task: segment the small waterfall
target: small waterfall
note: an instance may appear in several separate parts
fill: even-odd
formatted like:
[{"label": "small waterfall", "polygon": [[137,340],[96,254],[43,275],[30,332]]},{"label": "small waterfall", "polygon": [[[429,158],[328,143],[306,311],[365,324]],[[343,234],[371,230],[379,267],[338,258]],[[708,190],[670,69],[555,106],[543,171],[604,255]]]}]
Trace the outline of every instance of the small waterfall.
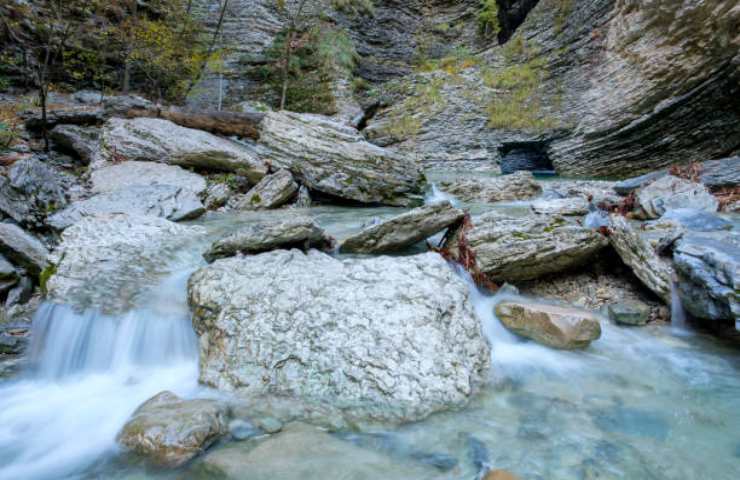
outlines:
[{"label": "small waterfall", "polygon": [[685,335],[689,332],[687,324],[686,315],[682,302],[678,293],[678,287],[677,282],[673,282],[671,289],[671,328],[674,334],[681,335]]},{"label": "small waterfall", "polygon": [[436,183],[432,183],[430,189],[425,198],[425,204],[433,204],[448,201],[455,207],[459,207],[460,204],[456,197],[443,191],[439,189]]},{"label": "small waterfall", "polygon": [[59,479],[79,474],[106,454],[116,450],[115,437],[136,407],[161,390],[171,390],[181,395],[190,395],[197,390],[197,340],[192,329],[185,296],[188,271],[173,275],[160,285],[140,308],[120,316],[105,315],[97,312],[77,312],[65,305],[46,304],[40,308],[34,320],[29,370],[24,377],[0,388],[0,479]]}]

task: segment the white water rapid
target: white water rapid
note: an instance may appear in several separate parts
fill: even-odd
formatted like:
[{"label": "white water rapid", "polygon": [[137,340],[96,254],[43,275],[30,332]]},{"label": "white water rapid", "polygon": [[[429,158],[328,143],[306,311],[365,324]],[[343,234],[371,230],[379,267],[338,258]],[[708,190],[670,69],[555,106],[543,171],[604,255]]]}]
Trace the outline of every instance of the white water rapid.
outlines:
[{"label": "white water rapid", "polygon": [[143,402],[158,392],[169,390],[181,395],[192,395],[197,388],[197,346],[185,298],[185,286],[190,270],[173,275],[152,291],[151,297],[139,308],[121,316],[108,316],[93,312],[78,313],[64,305],[44,304],[34,318],[33,342],[29,356],[31,364],[26,375],[0,388],[0,480],[27,480],[75,477],[116,449],[115,436],[136,408]]}]

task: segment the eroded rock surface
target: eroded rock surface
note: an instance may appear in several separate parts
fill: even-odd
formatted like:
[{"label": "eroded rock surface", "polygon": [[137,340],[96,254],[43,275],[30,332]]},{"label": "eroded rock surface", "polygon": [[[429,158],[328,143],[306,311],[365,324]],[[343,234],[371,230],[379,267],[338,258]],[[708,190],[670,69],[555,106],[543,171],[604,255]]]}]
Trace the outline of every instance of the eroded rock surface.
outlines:
[{"label": "eroded rock surface", "polygon": [[332,196],[363,203],[374,203],[401,206],[410,204],[420,195],[424,180],[421,166],[408,157],[369,143],[354,128],[348,127],[322,116],[284,112],[269,112],[260,125],[259,150],[265,160],[269,160],[273,166],[289,170],[297,180],[311,190]]},{"label": "eroded rock surface", "polygon": [[339,260],[314,250],[307,254],[294,250],[271,252],[255,256],[220,260],[194,273],[189,282],[189,301],[194,313],[193,323],[200,338],[200,380],[207,385],[246,395],[269,393],[291,395],[307,400],[327,401],[357,417],[408,421],[422,418],[434,412],[466,404],[483,378],[489,364],[489,348],[470,303],[468,288],[439,255],[431,253],[403,258],[383,257]]},{"label": "eroded rock surface", "polygon": [[234,197],[233,201],[229,205],[233,208],[241,210],[250,210],[273,209],[281,206],[287,203],[295,196],[299,189],[299,185],[295,182],[291,173],[287,170],[281,170],[277,172],[266,176],[245,195]]},{"label": "eroded rock surface", "polygon": [[0,253],[17,265],[21,266],[29,271],[32,275],[37,276],[46,268],[49,251],[37,238],[22,229],[16,225],[7,223],[0,223]]},{"label": "eroded rock surface", "polygon": [[299,216],[275,222],[267,221],[251,224],[213,243],[211,247],[203,256],[210,262],[220,258],[234,256],[238,254],[255,254],[277,249],[291,249],[296,248],[306,251],[312,248],[323,250],[330,249],[333,245],[333,239],[317,226],[311,218]]},{"label": "eroded rock surface", "polygon": [[[513,282],[533,279],[548,274],[566,270],[587,263],[609,242],[596,231],[569,223],[561,217],[550,218],[543,216],[531,215],[523,217],[506,217],[495,211],[473,218],[473,228],[466,233],[468,243],[476,254],[478,265],[494,282]],[[449,239],[446,246],[455,255],[457,251],[459,233]]]},{"label": "eroded rock surface", "polygon": [[226,433],[225,416],[225,408],[215,400],[184,400],[170,392],[166,391],[158,394],[140,406],[134,413],[117,437],[117,441],[127,449],[145,457],[152,464],[161,467],[175,468],[181,466],[202,452],[221,436]]},{"label": "eroded rock surface", "polygon": [[735,234],[725,233],[716,234],[704,233],[692,233],[686,235],[677,243],[674,253],[674,263],[679,276],[678,290],[684,307],[693,315],[699,318],[718,321],[725,320],[740,321],[740,240]]},{"label": "eroded rock surface", "polygon": [[542,188],[535,180],[532,172],[518,172],[510,175],[495,177],[487,177],[441,182],[440,187],[443,191],[454,196],[462,201],[471,202],[493,203],[502,201],[525,200],[535,197],[542,193]]},{"label": "eroded rock surface", "polygon": [[428,238],[441,231],[461,221],[465,217],[465,212],[455,208],[448,202],[442,202],[417,208],[408,212],[365,229],[345,239],[340,246],[340,251],[347,253],[387,253],[402,250]]},{"label": "eroded rock surface", "polygon": [[113,118],[104,125],[101,132],[101,147],[93,163],[93,167],[100,167],[109,162],[117,162],[123,160],[150,161],[209,170],[233,172],[246,176],[255,183],[267,174],[268,168],[262,159],[253,152],[231,141],[203,131],[182,127],[163,119],[145,118],[125,119]]},{"label": "eroded rock surface", "polygon": [[661,217],[667,210],[682,208],[689,208],[711,212],[717,212],[719,205],[718,201],[703,185],[673,176],[666,175],[640,189],[637,193],[637,203],[647,218],[655,219]]},{"label": "eroded rock surface", "polygon": [[169,185],[189,190],[199,196],[206,188],[206,181],[202,176],[188,171],[178,166],[150,162],[134,161],[128,161],[107,166],[91,171],[90,178],[93,193],[100,193],[110,192],[134,186]]}]

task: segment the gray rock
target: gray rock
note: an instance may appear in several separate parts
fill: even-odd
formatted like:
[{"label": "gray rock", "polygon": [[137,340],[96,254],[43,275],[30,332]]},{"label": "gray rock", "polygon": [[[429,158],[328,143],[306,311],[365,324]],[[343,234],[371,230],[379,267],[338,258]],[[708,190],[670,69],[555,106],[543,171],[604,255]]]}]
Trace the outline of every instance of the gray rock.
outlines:
[{"label": "gray rock", "polygon": [[124,160],[150,161],[195,168],[240,173],[256,183],[267,173],[267,166],[257,155],[239,144],[203,131],[182,127],[166,120],[149,118],[121,119],[115,118],[108,121],[102,129],[100,151],[93,163],[96,168],[104,165],[108,162],[117,162]]},{"label": "gray rock", "polygon": [[234,202],[230,202],[230,207],[240,210],[253,210],[272,209],[277,208],[289,202],[296,194],[299,188],[298,184],[294,180],[292,174],[287,170],[279,170],[278,172],[266,176],[245,195]]},{"label": "gray rock", "polygon": [[381,257],[339,260],[314,250],[307,254],[296,250],[271,252],[247,258],[222,259],[194,273],[189,280],[189,301],[194,314],[193,323],[200,340],[200,379],[205,385],[250,396],[264,393],[293,396],[309,401],[326,402],[358,418],[414,421],[434,412],[465,405],[482,381],[490,361],[489,348],[470,302],[468,288],[439,255],[431,253],[410,257]]},{"label": "gray rock", "polygon": [[297,181],[311,190],[332,196],[363,203],[402,206],[412,203],[421,194],[424,183],[424,177],[420,165],[407,156],[397,154],[367,142],[357,130],[322,116],[284,112],[269,112],[261,123],[259,146],[265,160],[269,160],[274,167],[288,169]]},{"label": "gray rock", "polygon": [[58,125],[50,132],[50,137],[58,148],[75,153],[85,165],[89,165],[96,153],[99,147],[99,129],[94,127],[86,127],[74,125]]},{"label": "gray rock", "polygon": [[261,222],[248,225],[234,233],[213,243],[210,249],[203,255],[210,263],[217,259],[242,254],[255,254],[277,249],[288,249],[297,248],[305,250],[313,248],[325,250],[330,249],[333,245],[333,239],[329,236],[308,217],[295,217],[276,222]]},{"label": "gray rock", "polygon": [[650,310],[649,306],[632,302],[628,303],[621,302],[619,303],[613,303],[608,305],[607,310],[610,320],[617,324],[633,326],[641,326],[647,324],[650,318]]},{"label": "gray rock", "polygon": [[222,207],[226,205],[233,192],[229,186],[225,183],[212,183],[206,190],[204,203],[206,208],[209,210],[214,210]]},{"label": "gray rock", "polygon": [[687,208],[679,208],[666,211],[661,217],[659,221],[673,221],[679,224],[684,228],[692,231],[705,232],[721,230],[731,230],[733,227],[732,223],[715,214],[702,210]]},{"label": "gray rock", "polygon": [[662,170],[660,171],[652,172],[636,177],[635,177],[618,182],[614,185],[614,190],[619,194],[625,196],[640,189],[661,178],[667,175],[667,170]]},{"label": "gray rock", "polygon": [[654,219],[661,217],[667,210],[682,208],[689,208],[702,210],[710,212],[716,212],[719,206],[718,201],[704,186],[678,177],[667,175],[640,189],[637,193],[637,203],[647,217]]},{"label": "gray rock", "polygon": [[103,93],[99,91],[89,90],[81,90],[76,92],[72,95],[72,99],[78,103],[86,105],[96,105],[101,104],[105,97]]},{"label": "gray rock", "polygon": [[674,251],[674,263],[679,276],[678,290],[682,303],[687,311],[698,318],[717,321],[722,320],[731,320],[740,321],[740,239],[734,235],[719,232],[714,234],[704,233],[700,234],[692,233],[687,234],[678,242]]},{"label": "gray rock", "polygon": [[19,227],[15,225],[7,223],[0,223],[0,253],[16,265],[23,267],[33,276],[37,276],[47,267],[47,257],[50,253],[45,246],[36,238]]},{"label": "gray rock", "polygon": [[103,103],[106,114],[110,116],[120,116],[124,117],[132,110],[150,110],[156,108],[156,105],[142,97],[134,95],[114,95],[105,98]]},{"label": "gray rock", "polygon": [[465,212],[455,208],[448,201],[420,207],[365,229],[345,239],[340,245],[340,251],[346,253],[389,253],[399,251],[414,245],[455,224],[459,223],[465,216]]},{"label": "gray rock", "polygon": [[503,201],[526,200],[537,196],[542,193],[542,188],[535,180],[532,172],[518,172],[510,175],[495,177],[487,177],[441,182],[440,189],[462,201],[471,202],[493,203]]},{"label": "gray rock", "polygon": [[296,200],[292,206],[294,208],[310,208],[312,204],[312,199],[309,190],[305,186],[301,185],[299,189],[298,194]]},{"label": "gray rock", "polygon": [[219,402],[212,400],[183,400],[172,393],[166,391],[158,394],[140,406],[118,435],[117,440],[124,448],[143,456],[152,464],[159,467],[176,468],[183,465],[205,450],[221,436],[226,433],[225,416],[225,409]]},{"label": "gray rock", "polygon": [[281,432],[254,445],[235,443],[210,452],[194,470],[205,477],[235,480],[302,480],[317,476],[328,479],[350,478],[354,480],[376,480],[440,479],[439,474],[429,467],[400,461],[376,451],[360,447],[329,434],[324,431],[305,424],[291,423]]},{"label": "gray rock", "polygon": [[123,189],[100,193],[88,199],[75,202],[63,210],[49,217],[47,223],[52,227],[61,231],[85,217],[104,214],[121,213],[138,216],[149,216],[160,217],[175,221],[186,220],[196,218],[202,214],[205,210],[198,196],[189,189],[170,185],[155,185],[145,186],[134,186]]},{"label": "gray rock", "polygon": [[[466,233],[468,245],[475,252],[478,265],[494,282],[514,282],[534,279],[547,274],[555,273],[588,263],[608,242],[603,236],[593,230],[569,223],[561,217],[547,218],[543,216],[531,215],[520,217],[505,217],[496,212],[490,212],[479,217],[473,218],[473,228]],[[454,256],[459,254],[458,244],[460,236],[459,232],[450,237],[445,245]]]},{"label": "gray rock", "polygon": [[67,203],[67,192],[71,189],[73,182],[72,178],[35,157],[30,157],[17,162],[9,169],[7,179],[0,176],[0,210],[17,222],[30,227],[39,227],[43,225],[44,218],[50,213],[64,207]]},{"label": "gray rock", "polygon": [[536,200],[532,203],[531,207],[534,212],[538,214],[549,215],[576,216],[581,216],[586,215],[589,211],[589,204],[587,200],[583,198],[576,197],[572,198],[567,198],[547,200]]},{"label": "gray rock", "polygon": [[4,307],[9,308],[15,305],[27,303],[32,297],[34,288],[33,281],[28,277],[25,276],[20,278],[17,285],[8,292]]},{"label": "gray rock", "polygon": [[609,237],[609,241],[625,264],[629,266],[641,282],[662,299],[665,303],[670,304],[671,300],[671,291],[674,274],[673,268],[668,262],[660,258],[648,240],[641,235],[625,218],[617,215],[611,215],[611,233]]},{"label": "gray rock", "polygon": [[732,187],[740,185],[740,156],[733,157],[716,160],[712,160],[703,162],[700,175],[700,179],[701,183],[711,189],[716,189],[726,187]]},{"label": "gray rock", "polygon": [[61,237],[61,242],[49,259],[54,266],[47,284],[47,296],[50,300],[71,305],[78,309],[97,308],[106,313],[114,314],[124,312],[131,308],[142,293],[160,282],[163,274],[170,273],[171,268],[165,261],[180,252],[183,243],[201,234],[201,230],[194,227],[185,227],[158,217],[140,217],[121,214],[109,214],[84,218],[64,231]]},{"label": "gray rock", "polygon": [[0,281],[6,281],[10,279],[17,279],[18,274],[15,268],[4,256],[0,254]]},{"label": "gray rock", "polygon": [[189,190],[198,195],[206,190],[206,181],[202,176],[188,171],[178,166],[150,162],[132,161],[127,161],[121,163],[106,166],[91,172],[90,177],[93,193],[102,193],[125,189],[129,187],[136,186],[169,185]]},{"label": "gray rock", "polygon": [[495,308],[496,316],[506,328],[517,334],[553,348],[572,350],[585,348],[601,336],[601,330],[599,318],[590,312],[572,307],[568,307],[542,303],[533,303],[507,300],[497,304]]}]

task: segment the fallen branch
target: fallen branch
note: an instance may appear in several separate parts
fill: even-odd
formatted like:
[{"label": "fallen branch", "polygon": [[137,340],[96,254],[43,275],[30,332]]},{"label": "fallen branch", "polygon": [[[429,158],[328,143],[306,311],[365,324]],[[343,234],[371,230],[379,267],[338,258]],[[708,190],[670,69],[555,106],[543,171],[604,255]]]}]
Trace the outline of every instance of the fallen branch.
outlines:
[{"label": "fallen branch", "polygon": [[258,127],[266,115],[256,112],[244,113],[217,111],[187,111],[174,108],[166,109],[131,109],[125,114],[129,118],[145,117],[165,119],[184,127],[207,131],[216,134],[226,136],[233,136],[258,140],[260,136]]}]

